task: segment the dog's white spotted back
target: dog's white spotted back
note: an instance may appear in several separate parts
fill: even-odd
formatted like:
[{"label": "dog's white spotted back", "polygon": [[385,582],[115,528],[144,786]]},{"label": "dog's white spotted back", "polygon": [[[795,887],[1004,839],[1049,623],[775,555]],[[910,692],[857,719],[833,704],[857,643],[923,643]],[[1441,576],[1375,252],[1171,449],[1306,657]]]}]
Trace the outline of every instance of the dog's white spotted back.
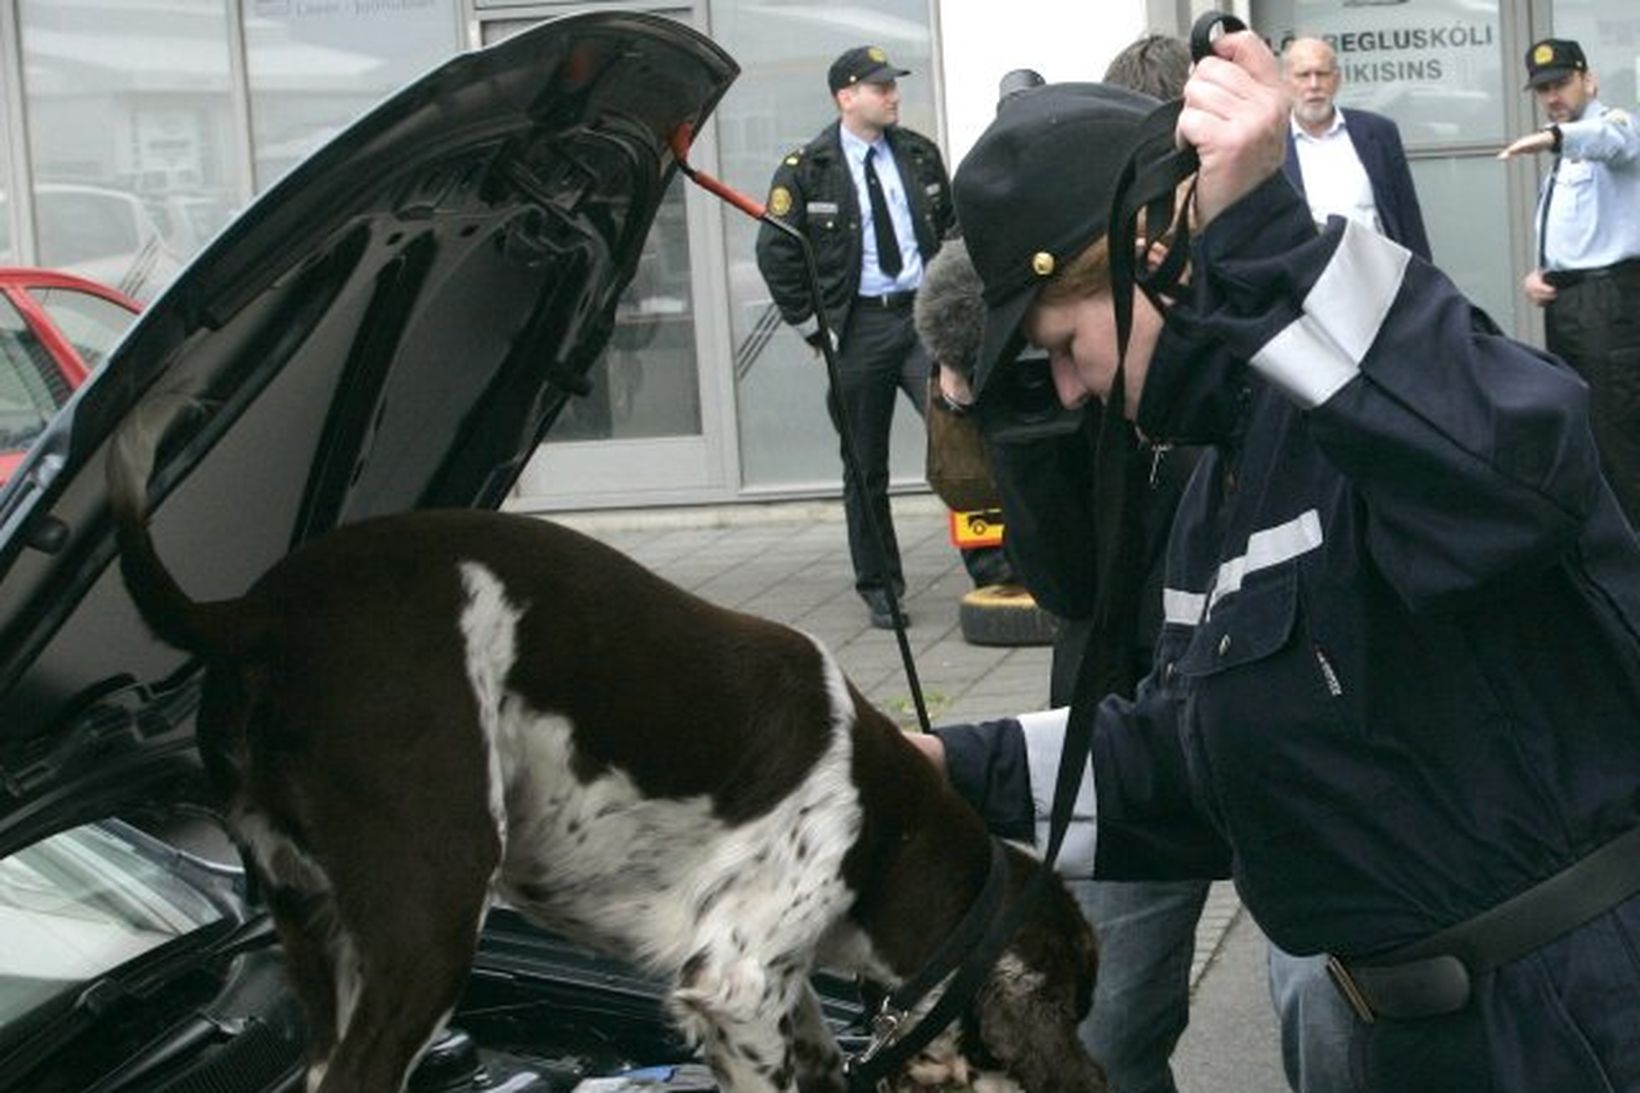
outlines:
[{"label": "dog's white spotted back", "polygon": [[564,716],[531,709],[504,684],[517,655],[517,624],[523,613],[493,572],[473,562],[461,568],[467,599],[461,621],[467,668],[491,753],[492,801],[501,801],[497,822],[506,847],[496,887],[501,898],[549,927],[592,945],[621,952],[659,971],[676,973],[693,959],[726,968],[748,958],[756,965],[799,954],[805,966],[825,928],[843,915],[854,896],[841,879],[841,861],[859,833],[861,813],[857,789],[851,778],[853,706],[836,663],[822,650],[833,711],[830,742],[807,775],[772,811],[736,827],[713,816],[710,798],[648,798],[617,765],[583,784],[573,773],[574,727]]}]

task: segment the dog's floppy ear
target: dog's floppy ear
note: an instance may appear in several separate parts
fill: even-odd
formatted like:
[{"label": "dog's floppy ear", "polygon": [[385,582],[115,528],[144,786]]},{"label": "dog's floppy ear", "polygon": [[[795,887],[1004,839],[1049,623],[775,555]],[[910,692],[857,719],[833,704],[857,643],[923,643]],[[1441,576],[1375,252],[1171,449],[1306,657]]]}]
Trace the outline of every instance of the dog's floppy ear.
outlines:
[{"label": "dog's floppy ear", "polygon": [[1083,976],[1067,966],[1045,972],[1029,968],[1011,952],[1003,956],[978,999],[977,1013],[980,1035],[986,1049],[1028,1093],[1106,1093],[1108,1087],[1103,1069],[1092,1059],[1077,1035],[1078,1011],[1072,996],[1081,990],[1075,982],[1049,983],[1047,977],[1063,974],[1081,980]]},{"label": "dog's floppy ear", "polygon": [[[1096,938],[1082,911],[1056,876],[1038,891],[1021,927],[991,973],[972,1011],[985,1052],[994,1057],[1028,1093],[1104,1093],[1109,1089],[1102,1068],[1089,1055],[1078,1035],[1078,1024],[1090,1011],[1098,967]],[[1031,880],[1044,868],[1035,858],[1017,851],[1010,854],[1012,899],[1030,898]]]}]

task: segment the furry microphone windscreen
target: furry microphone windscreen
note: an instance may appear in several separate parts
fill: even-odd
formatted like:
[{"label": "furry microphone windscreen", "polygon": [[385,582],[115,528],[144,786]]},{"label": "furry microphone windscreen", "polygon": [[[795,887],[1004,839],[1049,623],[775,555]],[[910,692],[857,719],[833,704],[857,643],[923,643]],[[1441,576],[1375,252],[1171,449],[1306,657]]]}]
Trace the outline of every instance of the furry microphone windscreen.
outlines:
[{"label": "furry microphone windscreen", "polygon": [[948,366],[967,379],[971,378],[983,337],[986,309],[982,294],[983,286],[963,241],[956,239],[945,243],[928,265],[914,303],[913,316],[915,330],[931,359],[942,366]]}]

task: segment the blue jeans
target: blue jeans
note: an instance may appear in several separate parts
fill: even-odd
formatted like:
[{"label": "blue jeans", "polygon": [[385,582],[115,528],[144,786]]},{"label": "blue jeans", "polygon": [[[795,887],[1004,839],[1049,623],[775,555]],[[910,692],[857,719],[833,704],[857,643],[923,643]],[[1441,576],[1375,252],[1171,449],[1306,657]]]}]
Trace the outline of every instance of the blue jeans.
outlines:
[{"label": "blue jeans", "polygon": [[1208,881],[1130,882],[1075,880],[1066,882],[1098,935],[1100,964],[1092,1011],[1080,1030],[1082,1042],[1106,1070],[1115,1093],[1177,1093],[1169,1062],[1173,1049],[1188,1022],[1190,974],[1194,952],[1195,930],[1209,889]]},{"label": "blue jeans", "polygon": [[1280,1021],[1283,1063],[1287,1079],[1294,1093],[1361,1093],[1351,1067],[1352,1043],[1364,1030],[1325,971],[1325,956],[1293,956],[1273,945],[1269,945],[1268,968],[1271,999]]}]

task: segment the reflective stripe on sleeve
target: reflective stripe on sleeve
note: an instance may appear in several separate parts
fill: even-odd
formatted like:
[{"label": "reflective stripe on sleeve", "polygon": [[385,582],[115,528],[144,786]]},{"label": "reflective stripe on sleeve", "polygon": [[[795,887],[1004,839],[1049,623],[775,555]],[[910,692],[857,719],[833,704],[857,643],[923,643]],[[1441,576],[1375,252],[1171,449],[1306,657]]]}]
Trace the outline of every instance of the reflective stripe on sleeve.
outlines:
[{"label": "reflective stripe on sleeve", "polygon": [[1322,404],[1358,374],[1360,364],[1376,337],[1401,285],[1411,252],[1355,221],[1347,221],[1335,252],[1303,302],[1303,314],[1263,346],[1250,360],[1253,366],[1306,411]]},{"label": "reflective stripe on sleeve", "polygon": [[[1017,716],[1024,738],[1036,823],[1037,850],[1047,849],[1054,794],[1069,711],[1068,706]],[[1072,879],[1090,879],[1093,873],[1096,837],[1096,793],[1090,765],[1084,770],[1072,809],[1072,818],[1056,863],[1056,869],[1062,876]]]},{"label": "reflective stripe on sleeve", "polygon": [[1194,593],[1166,587],[1163,592],[1163,600],[1164,622],[1173,624],[1192,627],[1199,624],[1206,606],[1206,597],[1200,593]]}]

